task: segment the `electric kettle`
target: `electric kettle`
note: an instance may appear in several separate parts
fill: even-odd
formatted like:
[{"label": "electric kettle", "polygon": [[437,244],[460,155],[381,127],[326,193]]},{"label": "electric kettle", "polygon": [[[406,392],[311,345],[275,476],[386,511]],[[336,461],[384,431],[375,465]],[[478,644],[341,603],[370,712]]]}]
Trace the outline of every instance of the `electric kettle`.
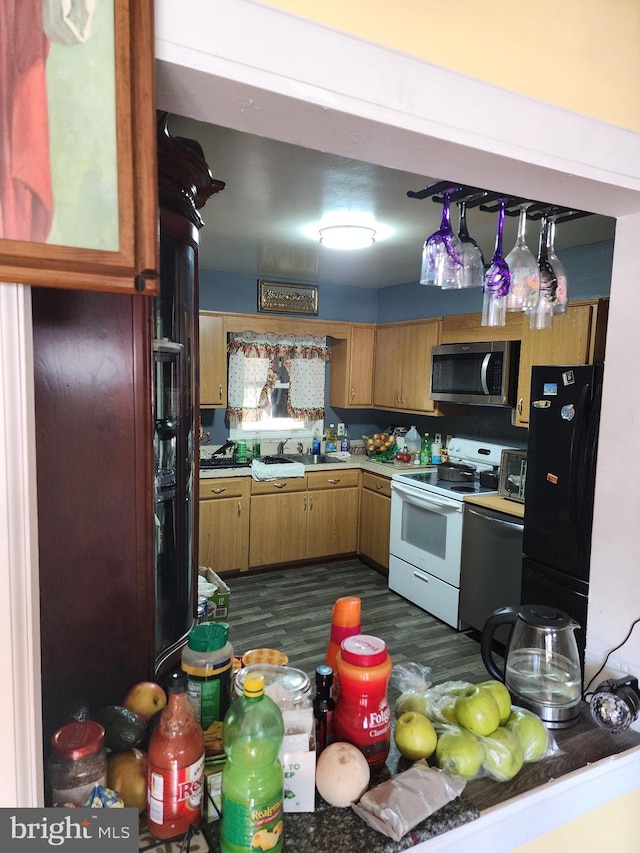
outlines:
[{"label": "electric kettle", "polygon": [[[548,728],[564,728],[572,725],[578,720],[581,698],[581,665],[574,631],[580,626],[565,613],[552,607],[537,605],[528,605],[520,608],[504,607],[493,612],[484,626],[481,638],[481,652],[483,661],[489,673],[495,678],[504,682],[511,694],[513,703],[537,713]],[[503,625],[511,626],[506,646],[504,672],[500,671],[493,658],[493,639],[496,629]]]}]

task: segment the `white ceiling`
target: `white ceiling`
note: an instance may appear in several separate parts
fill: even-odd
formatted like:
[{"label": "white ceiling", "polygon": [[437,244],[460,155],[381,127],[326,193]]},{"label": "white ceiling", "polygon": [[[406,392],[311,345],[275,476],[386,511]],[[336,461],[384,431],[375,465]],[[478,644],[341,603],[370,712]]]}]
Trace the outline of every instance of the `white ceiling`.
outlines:
[{"label": "white ceiling", "polygon": [[[172,135],[190,137],[201,144],[214,177],[226,182],[225,190],[212,198],[201,212],[206,223],[200,234],[200,268],[245,274],[261,278],[377,288],[419,280],[421,247],[427,236],[438,228],[443,207],[430,199],[418,200],[407,197],[407,190],[417,191],[439,179],[456,180],[454,175],[419,175],[395,170],[172,115],[168,125]],[[328,249],[304,231],[322,220],[344,211],[351,223],[359,216],[375,218],[380,236],[373,248],[349,252]],[[596,215],[557,225],[556,246],[557,250],[614,238],[615,219]],[[474,209],[468,212],[469,233],[478,241],[488,263],[493,252],[497,216]],[[507,217],[503,251],[508,252],[515,239],[517,219]],[[538,223],[530,222],[527,230],[528,245],[536,253],[538,237]],[[452,210],[452,224],[457,231],[458,215]],[[390,233],[380,240],[383,229]],[[498,192],[501,187],[484,187]]]}]

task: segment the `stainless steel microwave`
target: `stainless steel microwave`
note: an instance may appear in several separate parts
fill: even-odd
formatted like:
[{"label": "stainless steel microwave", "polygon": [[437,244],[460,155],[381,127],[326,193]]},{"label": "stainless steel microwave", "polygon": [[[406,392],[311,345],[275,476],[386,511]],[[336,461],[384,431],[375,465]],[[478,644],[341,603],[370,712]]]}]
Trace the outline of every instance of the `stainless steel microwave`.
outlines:
[{"label": "stainless steel microwave", "polygon": [[510,341],[490,341],[455,344],[445,344],[432,348],[430,398],[435,401],[494,406],[514,406],[515,398],[519,352],[519,343]]}]

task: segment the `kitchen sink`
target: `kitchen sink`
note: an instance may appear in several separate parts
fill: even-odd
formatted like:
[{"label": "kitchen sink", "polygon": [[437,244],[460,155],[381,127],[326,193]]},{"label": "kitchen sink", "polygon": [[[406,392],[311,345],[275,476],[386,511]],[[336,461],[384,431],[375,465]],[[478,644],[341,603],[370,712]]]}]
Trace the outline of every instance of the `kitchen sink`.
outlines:
[{"label": "kitchen sink", "polygon": [[266,464],[275,464],[292,463],[298,461],[297,459],[289,456],[277,455],[268,455],[260,458],[260,461]]},{"label": "kitchen sink", "polygon": [[312,454],[292,454],[285,457],[288,459],[295,462],[299,462],[305,465],[319,464],[336,461],[335,459],[323,454],[314,455]]}]

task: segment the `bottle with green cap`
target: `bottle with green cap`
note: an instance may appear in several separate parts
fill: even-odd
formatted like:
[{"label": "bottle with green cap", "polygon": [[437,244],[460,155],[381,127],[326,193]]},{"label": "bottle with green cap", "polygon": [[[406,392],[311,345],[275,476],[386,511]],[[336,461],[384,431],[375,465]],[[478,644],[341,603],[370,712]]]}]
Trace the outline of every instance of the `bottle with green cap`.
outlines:
[{"label": "bottle with green cap", "polygon": [[194,707],[198,721],[205,731],[214,721],[223,721],[231,701],[231,688],[233,649],[232,644],[228,641],[229,625],[223,622],[197,624],[189,633],[187,645],[183,648],[181,666],[188,678],[188,690],[189,698]]},{"label": "bottle with green cap", "polygon": [[248,673],[243,683],[243,695],[232,704],[224,719],[222,739],[227,759],[222,772],[221,792],[222,796],[221,853],[247,853],[260,849],[281,853],[283,842],[283,770],[278,756],[282,745],[284,729],[281,711],[274,701],[264,694],[264,676],[260,673]]}]

